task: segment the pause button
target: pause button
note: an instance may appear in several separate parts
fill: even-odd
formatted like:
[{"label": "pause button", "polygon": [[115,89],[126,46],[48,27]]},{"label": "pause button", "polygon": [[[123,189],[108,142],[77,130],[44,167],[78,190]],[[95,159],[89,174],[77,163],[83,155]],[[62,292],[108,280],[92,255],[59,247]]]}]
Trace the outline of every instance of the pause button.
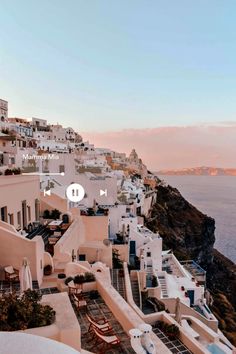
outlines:
[{"label": "pause button", "polygon": [[68,199],[72,202],[77,202],[81,201],[84,197],[85,193],[84,189],[80,184],[74,183],[67,187],[66,191],[66,195]]}]

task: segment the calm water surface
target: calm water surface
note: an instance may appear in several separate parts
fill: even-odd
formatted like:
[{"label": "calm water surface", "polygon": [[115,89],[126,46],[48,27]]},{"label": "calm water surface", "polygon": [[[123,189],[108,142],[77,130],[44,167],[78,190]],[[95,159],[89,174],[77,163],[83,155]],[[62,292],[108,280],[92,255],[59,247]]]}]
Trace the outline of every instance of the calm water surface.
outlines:
[{"label": "calm water surface", "polygon": [[215,219],[216,223],[216,240],[215,247],[226,256],[236,263],[236,176],[160,176],[160,178],[166,181],[166,182],[174,187],[178,188],[181,193],[186,199],[200,210]]}]

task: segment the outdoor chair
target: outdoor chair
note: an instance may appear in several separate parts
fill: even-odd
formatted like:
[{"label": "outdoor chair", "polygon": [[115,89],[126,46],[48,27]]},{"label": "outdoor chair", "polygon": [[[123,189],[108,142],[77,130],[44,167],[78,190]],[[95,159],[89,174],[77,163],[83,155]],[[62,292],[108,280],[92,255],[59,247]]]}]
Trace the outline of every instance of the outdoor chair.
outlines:
[{"label": "outdoor chair", "polygon": [[4,268],[5,276],[5,280],[8,281],[12,282],[13,281],[19,281],[19,271],[16,269],[12,267],[14,266],[8,266]]},{"label": "outdoor chair", "polygon": [[109,325],[108,321],[103,318],[99,319],[94,319],[87,313],[86,312],[86,316],[88,320],[90,325],[89,326],[88,332],[89,332],[94,328],[96,328],[102,334],[109,333],[113,332],[113,328]]},{"label": "outdoor chair", "polygon": [[79,296],[73,293],[71,297],[72,300],[76,306],[79,311],[82,307],[83,308],[87,309],[87,303],[85,299],[81,296]]},{"label": "outdoor chair", "polygon": [[120,340],[115,334],[111,335],[108,336],[100,333],[97,329],[93,327],[94,332],[96,336],[96,340],[94,345],[92,348],[92,349],[96,346],[101,344],[102,345],[100,350],[99,352],[100,354],[104,354],[108,349],[112,349],[113,346],[120,345]]},{"label": "outdoor chair", "polygon": [[76,287],[73,281],[72,279],[72,281],[68,283],[68,286],[69,296],[74,295],[72,294],[78,295],[82,294],[82,286],[78,287]]}]

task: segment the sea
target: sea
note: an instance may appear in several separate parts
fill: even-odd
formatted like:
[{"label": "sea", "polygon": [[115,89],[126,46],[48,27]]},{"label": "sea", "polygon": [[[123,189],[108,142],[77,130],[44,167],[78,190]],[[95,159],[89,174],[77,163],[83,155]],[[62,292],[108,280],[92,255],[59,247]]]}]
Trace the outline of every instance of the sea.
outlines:
[{"label": "sea", "polygon": [[159,178],[165,181],[172,186],[177,188],[181,193],[183,197],[205,214],[214,218],[216,223],[216,229],[215,234],[216,238],[215,247],[217,249],[236,264],[236,176],[169,176],[159,176]]}]

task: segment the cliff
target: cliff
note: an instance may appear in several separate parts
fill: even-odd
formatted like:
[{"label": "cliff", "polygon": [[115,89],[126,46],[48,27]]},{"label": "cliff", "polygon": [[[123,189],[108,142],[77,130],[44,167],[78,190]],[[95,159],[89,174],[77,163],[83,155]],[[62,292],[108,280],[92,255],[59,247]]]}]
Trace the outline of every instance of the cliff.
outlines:
[{"label": "cliff", "polygon": [[179,191],[175,188],[159,184],[156,191],[157,200],[151,211],[149,216],[145,221],[147,226],[153,231],[158,231],[163,239],[164,249],[172,249],[179,260],[188,259],[193,259],[201,265],[207,272],[207,286],[213,295],[214,303],[212,309],[219,321],[219,326],[228,338],[236,345],[236,266],[219,252],[214,249],[215,235],[214,236],[215,227],[215,223],[214,219],[202,213],[182,197]]}]

